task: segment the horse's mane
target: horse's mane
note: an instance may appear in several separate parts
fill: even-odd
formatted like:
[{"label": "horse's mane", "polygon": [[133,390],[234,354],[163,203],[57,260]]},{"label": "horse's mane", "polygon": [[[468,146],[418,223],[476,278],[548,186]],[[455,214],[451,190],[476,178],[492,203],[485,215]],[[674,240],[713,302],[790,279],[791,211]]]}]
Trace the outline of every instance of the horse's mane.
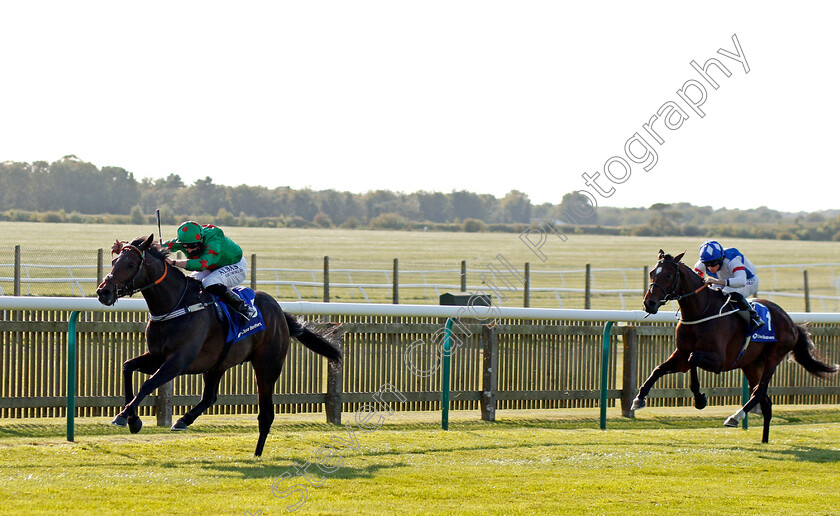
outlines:
[{"label": "horse's mane", "polygon": [[[170,251],[166,247],[158,248],[154,246],[151,246],[145,251],[149,254],[159,260],[163,261],[171,255]],[[184,274],[182,270],[176,267],[170,267],[170,269],[183,276],[186,278],[188,282],[194,282],[200,285],[200,281],[187,274]],[[130,244],[138,248],[149,237],[143,236],[134,239]]]},{"label": "horse's mane", "polygon": [[[160,260],[164,260],[165,258],[169,257],[170,253],[168,249],[164,248],[159,249],[154,247],[148,247],[147,252],[155,257]],[[140,245],[145,242],[148,237],[142,236],[136,238],[130,242],[131,245],[139,248]]]},{"label": "horse's mane", "polygon": [[678,269],[683,266],[693,273],[699,277],[700,276],[694,268],[682,262],[681,260],[677,261],[675,257],[669,254],[665,254],[661,259],[661,261],[669,262],[677,264]]}]

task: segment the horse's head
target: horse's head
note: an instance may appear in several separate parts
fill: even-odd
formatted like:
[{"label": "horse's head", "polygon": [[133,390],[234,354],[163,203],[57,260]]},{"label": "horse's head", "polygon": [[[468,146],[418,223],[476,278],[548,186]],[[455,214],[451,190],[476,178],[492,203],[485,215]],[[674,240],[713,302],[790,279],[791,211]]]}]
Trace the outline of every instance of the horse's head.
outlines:
[{"label": "horse's head", "polygon": [[643,301],[645,311],[650,314],[655,314],[660,306],[673,299],[679,294],[680,282],[680,262],[685,252],[673,257],[665,253],[660,248],[658,262],[650,273],[650,284]]},{"label": "horse's head", "polygon": [[98,287],[96,291],[99,301],[106,306],[113,305],[118,298],[132,294],[154,284],[154,265],[148,262],[147,257],[159,252],[151,248],[154,238],[153,234],[146,238],[140,237],[123,246],[119,254],[112,262],[112,270]]}]

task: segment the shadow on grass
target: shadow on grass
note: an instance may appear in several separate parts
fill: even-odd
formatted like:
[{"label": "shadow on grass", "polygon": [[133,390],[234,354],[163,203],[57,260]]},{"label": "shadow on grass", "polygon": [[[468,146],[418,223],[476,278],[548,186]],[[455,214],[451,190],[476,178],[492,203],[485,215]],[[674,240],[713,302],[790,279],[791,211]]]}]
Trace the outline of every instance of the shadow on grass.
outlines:
[{"label": "shadow on grass", "polygon": [[[450,418],[450,431],[482,431],[513,428],[574,430],[599,428],[600,420],[596,411],[589,408],[580,412],[566,411],[557,413],[544,409],[537,414],[498,415],[496,422],[481,421],[479,413],[454,412],[459,416]],[[672,409],[660,408],[642,412],[635,419],[618,416],[613,410],[607,420],[607,430],[682,429],[699,429],[720,428],[729,412],[723,413],[719,406],[716,412],[679,408]],[[41,420],[0,420],[0,438],[61,438],[66,436],[66,421],[56,418]],[[256,416],[247,415],[221,420],[214,416],[200,418],[187,430],[190,435],[246,434],[258,435]],[[840,408],[800,409],[792,406],[775,408],[770,428],[788,425],[836,423],[840,421]],[[416,414],[407,413],[387,420],[377,432],[424,430],[428,431],[441,431],[440,420],[430,413]],[[344,429],[322,421],[308,420],[283,420],[284,414],[278,414],[272,429],[272,434],[292,435],[304,432],[332,433]],[[107,418],[90,419],[77,417],[75,424],[75,435],[79,437],[130,435],[126,429],[112,426]],[[153,416],[146,416],[142,434],[170,434],[169,427],[157,427]],[[751,427],[761,425],[761,416],[750,415],[749,422]],[[344,413],[343,422],[354,425],[351,413]]]},{"label": "shadow on grass", "polygon": [[809,446],[804,447],[798,446],[793,448],[784,450],[775,450],[771,453],[765,453],[759,454],[760,458],[771,460],[785,461],[794,460],[801,462],[818,463],[836,463],[840,462],[840,450],[813,447]]},{"label": "shadow on grass", "polygon": [[[229,465],[223,466],[211,465],[206,469],[229,475],[234,474],[243,479],[255,479],[276,478],[285,473],[290,473],[294,479],[297,475],[295,469],[291,464],[283,465],[252,464],[250,465]],[[409,467],[411,465],[401,462],[386,464],[373,464],[362,467],[353,467],[352,460],[345,460],[339,469],[333,473],[325,474],[314,465],[310,466],[307,471],[314,477],[326,476],[327,478],[342,479],[360,479],[375,478],[379,471],[398,468]],[[301,460],[296,463],[302,467],[306,461]],[[305,480],[301,477],[300,482]]]},{"label": "shadow on grass", "polygon": [[[37,438],[58,438],[66,436],[66,423],[53,420],[41,422],[12,422],[8,420],[0,420],[0,439],[7,437]],[[242,422],[224,423],[215,422],[210,419],[203,421],[199,419],[189,427],[188,432],[192,434],[208,435],[221,433],[230,434],[251,434],[258,435],[258,423],[255,415],[252,421],[244,418]],[[107,421],[99,422],[93,422],[76,419],[74,432],[76,436],[130,435],[128,429],[114,426]],[[274,431],[281,429],[285,432],[320,431],[328,431],[336,427],[327,423],[293,422],[286,424],[276,420],[273,426]],[[141,418],[144,423],[141,434],[165,434],[172,433],[169,427],[157,427],[154,417]]]}]

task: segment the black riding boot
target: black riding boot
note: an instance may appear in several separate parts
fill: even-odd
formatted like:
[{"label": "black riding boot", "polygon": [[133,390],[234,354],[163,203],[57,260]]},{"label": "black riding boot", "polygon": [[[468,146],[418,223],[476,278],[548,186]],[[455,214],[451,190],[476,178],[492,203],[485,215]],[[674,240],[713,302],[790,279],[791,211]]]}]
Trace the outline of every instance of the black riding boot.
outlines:
[{"label": "black riding boot", "polygon": [[206,287],[206,290],[217,296],[231,308],[245,319],[248,320],[255,318],[257,315],[256,309],[249,305],[233,291],[221,284],[216,284]]},{"label": "black riding boot", "polygon": [[759,317],[757,313],[743,295],[737,292],[731,292],[731,298],[739,309],[748,311],[750,320],[749,322],[748,335],[752,335],[757,330],[764,325],[764,321]]}]

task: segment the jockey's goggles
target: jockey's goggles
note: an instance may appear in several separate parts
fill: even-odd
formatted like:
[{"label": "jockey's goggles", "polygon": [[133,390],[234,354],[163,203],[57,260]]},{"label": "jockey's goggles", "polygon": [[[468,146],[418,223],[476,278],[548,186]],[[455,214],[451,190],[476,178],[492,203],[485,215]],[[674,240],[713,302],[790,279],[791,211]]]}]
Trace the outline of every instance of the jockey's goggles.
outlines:
[{"label": "jockey's goggles", "polygon": [[722,265],[722,259],[718,259],[718,260],[709,261],[707,262],[703,262],[703,263],[706,268],[710,268],[715,267]]}]

